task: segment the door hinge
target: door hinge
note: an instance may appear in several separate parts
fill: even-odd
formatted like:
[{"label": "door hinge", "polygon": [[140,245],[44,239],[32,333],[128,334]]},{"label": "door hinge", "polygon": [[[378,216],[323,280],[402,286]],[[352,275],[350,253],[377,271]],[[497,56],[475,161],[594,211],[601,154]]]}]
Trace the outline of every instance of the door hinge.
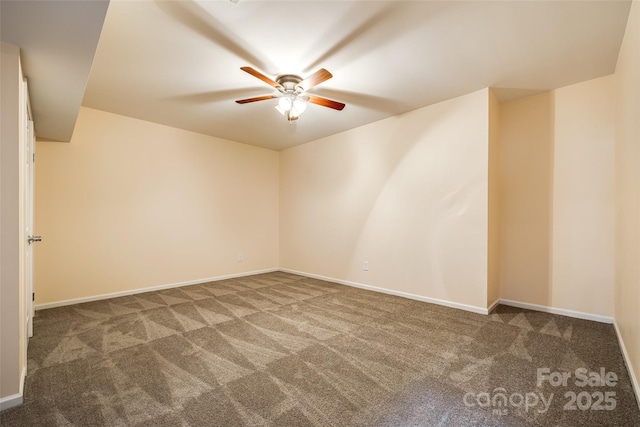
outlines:
[{"label": "door hinge", "polygon": [[35,153],[34,152],[32,156],[33,156],[32,162],[35,163]]},{"label": "door hinge", "polygon": [[32,293],[32,301],[35,301],[35,293]]}]

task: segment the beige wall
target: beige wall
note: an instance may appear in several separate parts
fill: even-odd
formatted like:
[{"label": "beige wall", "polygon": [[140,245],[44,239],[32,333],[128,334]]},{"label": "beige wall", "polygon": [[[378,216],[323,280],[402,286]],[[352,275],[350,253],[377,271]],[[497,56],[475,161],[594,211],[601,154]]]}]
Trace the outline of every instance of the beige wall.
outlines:
[{"label": "beige wall", "polygon": [[613,256],[614,222],[613,200],[614,186],[614,133],[613,76],[606,76],[553,91],[501,104],[500,119],[501,138],[500,153],[501,186],[500,211],[501,297],[507,300],[611,318],[613,314]]},{"label": "beige wall", "polygon": [[502,103],[500,111],[500,204],[500,294],[502,299],[541,305],[550,304],[551,264],[551,208],[553,157],[553,93],[548,92],[514,101]]},{"label": "beige wall", "polygon": [[[484,309],[487,305],[488,161],[488,89],[477,92],[374,123],[281,152],[280,222],[281,264],[283,268]],[[364,261],[369,261],[369,271],[363,271]]]},{"label": "beige wall", "polygon": [[489,91],[489,136],[488,181],[488,268],[487,291],[487,306],[490,307],[498,302],[500,295],[500,176],[500,165],[499,161],[500,155],[500,105],[496,97],[492,91]]},{"label": "beige wall", "polygon": [[616,231],[615,252],[616,256],[615,313],[615,321],[621,335],[627,353],[631,371],[635,374],[635,386],[640,400],[640,388],[638,384],[640,377],[640,219],[640,2],[635,0],[632,5],[624,39],[620,52],[616,69],[616,155],[615,159],[616,183]]},{"label": "beige wall", "polygon": [[612,75],[555,90],[553,177],[552,260],[551,291],[546,305],[554,307],[610,317],[613,316],[614,255],[614,165],[615,126],[614,109],[614,79]]},{"label": "beige wall", "polygon": [[[38,141],[36,176],[36,227],[43,240],[36,248],[36,303],[40,304],[269,269],[278,268],[278,153],[156,124],[82,107],[70,144]],[[244,262],[237,262],[238,253],[244,254]]]},{"label": "beige wall", "polygon": [[0,181],[0,335],[0,407],[4,408],[21,403],[22,384],[23,376],[26,366],[26,333],[24,301],[24,266],[20,255],[23,251],[24,240],[23,213],[24,206],[22,170],[23,155],[20,146],[21,130],[24,124],[25,100],[20,91],[24,90],[20,65],[19,48],[1,42],[1,58],[0,62],[1,80],[1,106]]}]

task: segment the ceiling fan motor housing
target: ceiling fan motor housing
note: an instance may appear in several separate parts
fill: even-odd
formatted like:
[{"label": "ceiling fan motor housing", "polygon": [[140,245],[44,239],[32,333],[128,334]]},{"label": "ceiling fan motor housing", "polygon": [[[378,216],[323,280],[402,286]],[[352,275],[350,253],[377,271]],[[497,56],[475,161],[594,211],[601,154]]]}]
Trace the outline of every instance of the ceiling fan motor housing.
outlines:
[{"label": "ceiling fan motor housing", "polygon": [[299,76],[291,74],[285,74],[277,77],[276,82],[284,88],[284,92],[289,93],[296,92],[297,86],[303,79]]}]

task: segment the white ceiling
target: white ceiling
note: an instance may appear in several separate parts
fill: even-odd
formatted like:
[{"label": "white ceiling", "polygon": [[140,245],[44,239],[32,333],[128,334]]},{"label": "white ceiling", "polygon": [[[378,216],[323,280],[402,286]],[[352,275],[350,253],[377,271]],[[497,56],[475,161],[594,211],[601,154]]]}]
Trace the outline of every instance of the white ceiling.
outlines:
[{"label": "white ceiling", "polygon": [[[267,148],[283,149],[490,86],[502,100],[563,86],[613,73],[630,8],[630,1],[284,1],[190,1],[112,0],[109,6],[82,102],[85,106]],[[304,77],[324,67],[335,77],[309,90],[313,93],[348,104],[342,112],[313,105],[291,126],[275,109],[276,99],[241,105],[234,100],[274,93],[274,89],[239,69],[249,65],[269,76],[293,73]],[[38,105],[46,98],[34,84],[32,91],[39,136],[48,137],[48,118],[56,113]],[[45,78],[46,70],[37,70],[31,79]],[[64,57],[63,65],[72,65],[73,59]],[[36,71],[25,61],[27,74]],[[79,7],[87,2],[69,2]],[[91,21],[83,27],[99,26]]]}]

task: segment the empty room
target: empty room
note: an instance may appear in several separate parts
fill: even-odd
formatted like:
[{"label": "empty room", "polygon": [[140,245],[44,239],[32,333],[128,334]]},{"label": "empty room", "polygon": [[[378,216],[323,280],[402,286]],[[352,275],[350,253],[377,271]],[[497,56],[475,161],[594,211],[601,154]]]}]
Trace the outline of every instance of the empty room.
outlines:
[{"label": "empty room", "polygon": [[466,1],[79,0],[0,0],[1,70],[0,217],[0,426],[640,426],[640,0]]}]

